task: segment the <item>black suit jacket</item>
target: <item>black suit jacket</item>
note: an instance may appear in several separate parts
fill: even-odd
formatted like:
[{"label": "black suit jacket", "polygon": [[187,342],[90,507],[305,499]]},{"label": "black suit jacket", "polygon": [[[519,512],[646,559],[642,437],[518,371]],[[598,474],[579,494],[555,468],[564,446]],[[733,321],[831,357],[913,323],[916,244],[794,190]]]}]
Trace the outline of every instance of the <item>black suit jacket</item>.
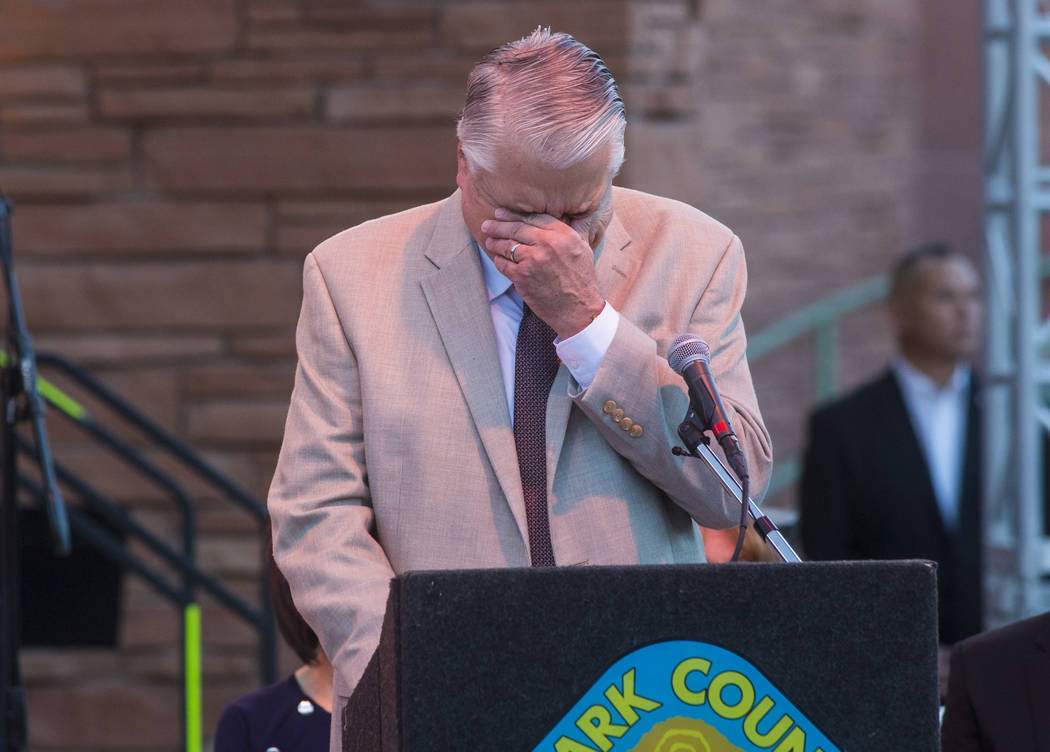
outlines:
[{"label": "black suit jacket", "polygon": [[846,396],[815,411],[811,417],[801,487],[801,526],[803,549],[809,558],[822,560],[923,558],[938,562],[940,642],[949,644],[979,632],[982,619],[981,593],[980,446],[980,419],[975,378],[971,382],[958,529],[949,529],[942,520],[925,457],[913,427],[896,377],[889,369],[878,378]]},{"label": "black suit jacket", "polygon": [[1050,612],[963,641],[952,649],[947,705],[942,727],[942,752],[1032,752],[1050,750]]}]

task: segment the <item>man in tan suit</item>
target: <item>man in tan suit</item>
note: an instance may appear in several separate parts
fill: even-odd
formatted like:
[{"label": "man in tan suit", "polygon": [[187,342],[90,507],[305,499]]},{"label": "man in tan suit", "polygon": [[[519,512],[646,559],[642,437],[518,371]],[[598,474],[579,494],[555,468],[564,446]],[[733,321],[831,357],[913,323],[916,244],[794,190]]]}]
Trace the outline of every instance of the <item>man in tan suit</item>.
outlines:
[{"label": "man in tan suit", "polygon": [[[743,249],[731,231],[690,206],[610,185],[623,160],[624,110],[615,84],[599,57],[570,37],[541,29],[492,53],[472,71],[459,129],[457,192],[442,201],[362,224],[324,242],[305,260],[303,305],[297,333],[299,361],[282,451],[268,500],[275,528],[274,553],[297,603],[336,667],[333,749],[339,748],[341,710],[377,645],[390,578],[406,570],[530,566],[539,547],[530,524],[541,514],[545,544],[557,565],[703,562],[703,544],[696,524],[719,528],[733,524],[740,508],[701,461],[671,455],[689,401],[682,381],[664,359],[671,339],[692,332],[711,344],[712,368],[748,460],[756,496],[769,480],[770,444],[752,387],[740,314],[746,283]],[[525,314],[549,324],[560,361],[546,405],[544,509],[529,508],[515,434],[515,335]]]}]

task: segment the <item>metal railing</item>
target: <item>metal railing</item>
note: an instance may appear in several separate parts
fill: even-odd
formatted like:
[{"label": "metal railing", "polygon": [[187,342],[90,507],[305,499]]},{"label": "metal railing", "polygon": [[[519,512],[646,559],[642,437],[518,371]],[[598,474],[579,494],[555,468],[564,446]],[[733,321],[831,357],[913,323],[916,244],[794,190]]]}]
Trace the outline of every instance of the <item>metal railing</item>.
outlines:
[{"label": "metal railing", "polygon": [[[132,514],[59,462],[54,463],[58,480],[84,508],[100,516],[108,525],[144,545],[175,573],[167,572],[133,555],[122,541],[75,505],[68,508],[71,526],[89,545],[145,581],[158,594],[181,609],[185,746],[187,752],[200,752],[202,740],[201,711],[202,624],[197,592],[205,591],[259,633],[261,681],[272,684],[276,673],[276,633],[266,577],[261,578],[258,605],[250,603],[200,568],[196,561],[197,526],[195,504],[184,486],[116,432],[95,419],[81,403],[43,377],[37,379],[39,393],[56,412],[137,473],[145,483],[161,490],[176,508],[180,521],[180,546],[173,546],[135,519]],[[37,364],[43,369],[56,370],[110,410],[126,426],[132,427],[155,448],[174,458],[196,478],[220,493],[223,498],[244,510],[262,525],[266,518],[265,505],[199,457],[200,456],[75,363],[53,353],[37,353]],[[44,492],[39,483],[19,472],[18,484],[37,499]],[[32,445],[20,437],[18,450],[33,458]],[[0,367],[7,356],[0,352]]]},{"label": "metal railing", "polygon": [[[748,347],[748,358],[753,367],[757,361],[789,344],[808,337],[814,337],[814,368],[815,400],[822,403],[838,394],[839,358],[839,322],[842,317],[882,302],[888,294],[889,278],[887,274],[879,274],[850,287],[836,292],[795,311],[749,338]],[[801,475],[801,455],[797,453],[775,462],[767,496],[771,496],[797,483]]]}]

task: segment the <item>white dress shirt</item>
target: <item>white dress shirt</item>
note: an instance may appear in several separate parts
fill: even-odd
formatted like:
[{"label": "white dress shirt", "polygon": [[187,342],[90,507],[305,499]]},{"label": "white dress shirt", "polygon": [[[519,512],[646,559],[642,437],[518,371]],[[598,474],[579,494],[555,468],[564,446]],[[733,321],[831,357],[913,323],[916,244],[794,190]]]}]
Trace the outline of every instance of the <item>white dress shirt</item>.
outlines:
[{"label": "white dress shirt", "polygon": [[967,427],[968,407],[967,401],[971,374],[969,366],[962,364],[957,366],[947,384],[942,388],[900,356],[893,362],[893,369],[902,392],[912,425],[924,453],[942,519],[949,528],[958,527],[961,486]]},{"label": "white dress shirt", "polygon": [[[497,344],[502,375],[512,422],[514,385],[516,340],[523,313],[524,302],[510,280],[498,270],[488,255],[478,248],[482,261],[484,277]],[[620,316],[607,301],[602,311],[584,330],[564,340],[556,338],[554,342],[558,356],[582,389],[586,389],[593,380],[599,366],[615,335]]]}]

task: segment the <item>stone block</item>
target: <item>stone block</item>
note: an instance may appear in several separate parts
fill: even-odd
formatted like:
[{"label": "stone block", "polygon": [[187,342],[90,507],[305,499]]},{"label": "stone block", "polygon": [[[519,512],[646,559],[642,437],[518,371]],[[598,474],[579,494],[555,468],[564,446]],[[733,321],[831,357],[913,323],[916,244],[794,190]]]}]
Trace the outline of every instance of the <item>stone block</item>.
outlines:
[{"label": "stone block", "polygon": [[622,173],[623,184],[697,205],[702,192],[705,173],[702,154],[701,129],[697,123],[684,120],[679,121],[631,123],[626,132],[626,159]]},{"label": "stone block", "polygon": [[214,576],[222,577],[259,578],[262,570],[262,550],[261,539],[255,536],[247,538],[230,536],[214,537],[210,536],[200,540],[198,547],[198,563],[203,570]]},{"label": "stone block", "polygon": [[99,111],[102,119],[132,121],[226,119],[306,118],[311,115],[315,106],[316,95],[312,87],[300,85],[261,88],[201,86],[184,87],[104,88],[99,95]]},{"label": "stone block", "polygon": [[373,83],[358,83],[331,87],[325,98],[325,118],[334,122],[386,120],[394,121],[427,120],[444,122],[454,124],[463,105],[464,89],[462,84],[442,83],[434,81],[395,87],[378,87]]},{"label": "stone block", "polygon": [[123,658],[117,651],[110,649],[80,648],[75,650],[47,648],[22,648],[19,657],[25,682],[28,687],[42,686],[58,683],[77,683],[86,677],[101,678],[108,678],[121,675]]},{"label": "stone block", "polygon": [[322,241],[348,228],[374,218],[394,213],[426,202],[428,198],[436,200],[444,197],[444,191],[438,190],[430,197],[383,201],[305,202],[282,202],[277,209],[275,240],[275,250],[280,255],[301,259]]},{"label": "stone block", "polygon": [[123,681],[110,681],[72,686],[54,686],[29,690],[27,697],[29,712],[29,746],[33,749],[51,749],[55,748],[113,750],[127,749],[146,750],[172,750],[181,732],[182,722],[180,692],[177,683],[131,683]]},{"label": "stone block", "polygon": [[285,397],[268,399],[259,398],[222,402],[213,402],[191,405],[187,416],[188,436],[192,441],[208,444],[234,443],[242,446],[269,445],[279,445],[282,439],[289,400]]},{"label": "stone block", "polygon": [[404,29],[366,29],[317,27],[303,27],[271,28],[249,29],[245,38],[248,51],[269,54],[283,54],[294,52],[328,53],[332,52],[375,53],[413,52],[427,47],[432,43],[431,33],[427,30],[410,28]]},{"label": "stone block", "polygon": [[82,198],[102,194],[123,193],[132,190],[134,180],[131,170],[127,166],[106,167],[83,166],[79,167],[53,166],[27,167],[0,166],[0,185],[4,186],[5,195],[17,205],[22,199],[39,198]]},{"label": "stone block", "polygon": [[631,48],[626,58],[617,57],[605,60],[615,74],[622,71],[625,77],[620,83],[626,83],[633,79],[656,80],[680,80],[704,75],[705,27],[682,3],[663,4],[659,3],[635,3],[632,7]]},{"label": "stone block", "polygon": [[261,253],[266,249],[268,216],[265,205],[240,202],[174,202],[136,203],[102,203],[87,205],[27,205],[20,207],[13,228],[14,243],[21,254],[82,256],[122,254],[152,256],[167,253]]},{"label": "stone block", "polygon": [[[126,670],[129,675],[140,681],[161,682],[179,682],[183,671],[184,661],[179,648],[170,647],[163,649],[131,652],[126,661]],[[205,673],[204,665],[201,673]]]},{"label": "stone block", "polygon": [[130,330],[160,327],[182,327],[213,331],[217,328],[281,326],[296,321],[301,293],[301,268],[294,262],[249,261],[178,262],[141,263],[136,262],[69,264],[58,266],[22,265],[20,272],[20,282],[27,321],[33,331],[58,330]]},{"label": "stone block", "polygon": [[382,5],[375,3],[371,4],[347,3],[340,0],[306,0],[304,16],[311,23],[342,25],[358,28],[381,29],[405,29],[409,28],[424,31],[432,27],[436,17],[436,10],[431,6],[413,2],[397,4],[388,2]]},{"label": "stone block", "polygon": [[264,368],[258,365],[234,364],[201,366],[185,372],[184,383],[185,394],[191,397],[219,397],[254,396],[267,397],[273,396],[286,397],[291,393],[294,377],[294,371],[285,365]]},{"label": "stone block", "polygon": [[154,334],[108,334],[80,333],[76,334],[46,333],[34,337],[34,342],[39,351],[49,351],[57,353],[88,367],[113,365],[119,363],[124,365],[173,363],[211,358],[223,352],[223,344],[219,334],[198,334],[184,335],[162,332]]},{"label": "stone block", "polygon": [[248,5],[248,18],[250,22],[275,22],[294,21],[300,18],[302,13],[301,4],[298,0],[252,0]]},{"label": "stone block", "polygon": [[296,357],[294,330],[294,321],[290,321],[286,331],[282,333],[264,334],[247,333],[233,336],[230,345],[232,353],[240,357],[270,361],[277,359],[294,362]]},{"label": "stone block", "polygon": [[398,212],[418,205],[419,200],[393,197],[370,198],[335,200],[284,200],[277,203],[276,217],[279,225],[311,225],[319,223],[326,224],[338,223],[341,229],[346,229],[368,220]]},{"label": "stone block", "polygon": [[[135,519],[150,528],[157,520],[156,514],[167,514],[175,508],[172,495],[114,453],[96,444],[75,444],[68,442],[60,443],[64,437],[62,432],[51,430],[49,436],[53,443],[55,461],[69,472],[80,478],[105,499],[131,511]],[[158,528],[153,531],[168,533],[174,530],[173,521],[166,529]],[[148,452],[142,452],[148,461],[154,462],[157,458]]]},{"label": "stone block", "polygon": [[[923,150],[919,152],[917,162],[914,166],[912,183],[917,205],[924,207],[923,212],[916,212],[909,224],[911,228],[909,235],[917,239],[936,239],[951,243],[956,248],[968,251],[982,249],[984,242],[984,226],[982,214],[977,208],[982,204],[982,186],[981,165],[974,153],[954,152],[931,152]],[[1050,237],[1050,219],[1044,213],[1040,218],[1040,236],[1045,244]],[[963,212],[959,207],[975,207],[975,211]]]},{"label": "stone block", "polygon": [[615,48],[627,46],[630,42],[630,2],[615,0],[605,2],[552,2],[545,0],[531,3],[495,3],[455,2],[443,3],[440,9],[440,37],[445,44],[456,48],[467,49],[483,53],[507,42],[515,40],[529,34],[539,25],[549,26],[554,30],[568,33],[603,55]]},{"label": "stone block", "polygon": [[[177,509],[173,495],[165,489],[155,484],[99,444],[80,444],[56,448],[56,459],[73,472],[85,478],[110,498],[125,508],[140,522],[159,534],[171,537],[177,529],[175,513]],[[137,446],[140,455],[181,488],[203,516],[205,510],[232,511],[249,519],[255,518],[228,496],[223,488],[210,482],[207,477],[158,446]],[[252,492],[262,481],[268,482],[273,468],[261,466],[252,456],[242,451],[204,452],[191,445],[189,448],[201,461],[244,492],[261,508],[264,504],[263,495]]]},{"label": "stone block", "polygon": [[361,80],[369,74],[370,65],[356,59],[349,59],[334,52],[329,58],[316,59],[312,57],[268,58],[237,58],[218,60],[211,64],[211,78],[217,82],[289,81],[300,82],[312,80],[323,81],[348,81]]},{"label": "stone block", "polygon": [[0,102],[27,99],[81,98],[86,92],[86,80],[84,71],[80,66],[68,64],[37,64],[33,65],[5,66],[0,67]]},{"label": "stone block", "polygon": [[259,522],[255,518],[244,511],[227,504],[224,508],[201,509],[198,518],[198,526],[202,534],[218,534],[261,535]]},{"label": "stone block", "polygon": [[333,219],[328,221],[318,220],[308,224],[300,224],[281,226],[277,228],[275,245],[277,252],[281,255],[301,259],[324,240],[347,228],[347,225],[337,220]]},{"label": "stone block", "polygon": [[237,40],[236,3],[232,0],[186,0],[177,4],[156,0],[82,0],[76,3],[56,4],[40,0],[10,0],[4,6],[4,23],[0,28],[0,61],[42,57],[149,54],[191,54],[232,50]]},{"label": "stone block", "polygon": [[688,118],[692,117],[702,105],[697,96],[696,88],[689,82],[683,83],[643,84],[626,84],[620,88],[627,110],[632,116],[632,122],[649,118],[665,120]]},{"label": "stone block", "polygon": [[477,61],[476,55],[465,52],[457,53],[444,50],[431,51],[423,50],[418,55],[397,57],[386,57],[376,60],[372,67],[376,79],[382,82],[390,80],[417,82],[424,80],[435,80],[452,82],[458,86],[461,101],[464,95],[468,74]]},{"label": "stone block", "polygon": [[[273,471],[272,467],[261,464],[257,459],[254,448],[218,448],[196,447],[197,453],[203,462],[228,478],[234,485],[238,486],[261,506],[265,507],[265,495]],[[191,475],[187,484],[193,494],[203,502],[219,495],[219,491],[213,485],[202,480],[194,480]],[[241,510],[240,506],[223,495],[221,501],[215,503],[216,508]]]},{"label": "stone block", "polygon": [[153,187],[179,192],[298,193],[329,194],[333,191],[398,191],[450,190],[454,187],[456,138],[452,124],[445,128],[319,128],[315,127],[201,128],[163,129],[146,134],[144,149],[147,179]]},{"label": "stone block", "polygon": [[[177,647],[182,644],[182,632],[183,616],[182,611],[163,603],[157,605],[125,606],[121,624],[121,649],[138,650]],[[201,596],[208,599],[202,607],[201,624],[202,644],[206,647],[250,649],[258,644],[257,632],[237,615],[227,609],[212,605],[211,596]],[[255,595],[248,601],[252,608],[258,608],[258,600]]]},{"label": "stone block", "polygon": [[0,110],[0,125],[9,127],[15,126],[64,125],[86,124],[90,118],[86,104],[79,103],[40,103],[10,104],[3,106]]},{"label": "stone block", "polygon": [[165,63],[152,61],[131,63],[115,62],[100,62],[94,68],[94,79],[101,84],[120,83],[126,84],[143,82],[162,83],[177,83],[204,82],[208,76],[208,67],[202,62],[173,62]]},{"label": "stone block", "polygon": [[0,152],[5,160],[44,163],[111,163],[129,160],[131,156],[131,132],[120,128],[98,127],[89,126],[85,128],[44,129],[36,127],[30,129],[10,128],[6,130],[0,143]]},{"label": "stone block", "polygon": [[[206,650],[203,657],[201,671],[203,682],[207,684],[216,680],[225,682],[235,679],[242,679],[248,681],[256,680],[259,672],[257,656],[254,651],[234,652],[225,649],[220,651]],[[126,669],[129,674],[139,680],[166,682],[180,682],[183,669],[183,659],[177,648],[140,653],[136,652],[129,656],[126,662]]]}]

